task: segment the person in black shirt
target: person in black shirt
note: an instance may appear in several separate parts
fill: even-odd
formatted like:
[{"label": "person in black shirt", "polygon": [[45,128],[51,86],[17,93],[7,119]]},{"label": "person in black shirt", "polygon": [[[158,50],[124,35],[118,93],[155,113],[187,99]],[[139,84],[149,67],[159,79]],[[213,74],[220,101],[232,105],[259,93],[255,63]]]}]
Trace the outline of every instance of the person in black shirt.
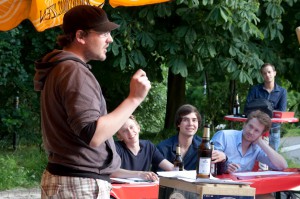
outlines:
[{"label": "person in black shirt", "polygon": [[163,156],[153,143],[148,140],[140,140],[139,137],[140,130],[140,126],[133,115],[131,115],[123,126],[119,130],[116,135],[119,141],[115,141],[116,149],[121,158],[121,167],[122,169],[142,171],[149,171],[151,168],[151,166],[159,166],[162,170],[169,171],[173,170],[173,164],[164,158]]}]

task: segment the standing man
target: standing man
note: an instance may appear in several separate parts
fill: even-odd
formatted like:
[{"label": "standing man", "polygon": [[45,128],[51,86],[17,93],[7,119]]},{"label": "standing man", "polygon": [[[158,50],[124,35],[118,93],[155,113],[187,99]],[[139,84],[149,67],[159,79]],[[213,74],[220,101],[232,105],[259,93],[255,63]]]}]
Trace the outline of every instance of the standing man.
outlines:
[{"label": "standing man", "polygon": [[[274,65],[273,65],[269,63],[266,63],[262,65],[261,69],[261,73],[263,77],[264,81],[264,83],[254,86],[249,92],[246,101],[247,104],[253,100],[256,99],[262,99],[260,98],[266,99],[271,102],[272,105],[274,110],[281,111],[286,111],[287,105],[287,91],[275,82],[276,72]],[[281,127],[280,123],[273,123],[270,132],[270,139],[269,143],[272,148],[277,151],[279,147],[280,143],[280,127]]]},{"label": "standing man", "polygon": [[107,114],[106,103],[99,84],[90,70],[90,66],[86,63],[92,60],[105,61],[108,45],[114,41],[110,32],[120,26],[108,20],[106,13],[101,8],[88,5],[80,5],[69,10],[64,16],[62,28],[65,33],[58,37],[58,43],[63,49],[53,51],[40,60],[36,62],[35,89],[41,92],[41,113],[42,121],[43,143],[48,155],[48,164],[41,181],[42,198],[98,198],[109,199],[111,187],[109,180],[109,175],[120,168],[121,161],[116,151],[112,137],[126,121],[129,117],[145,98],[151,86],[145,72],[139,69],[133,76],[130,83],[130,92],[127,98],[114,110]]}]

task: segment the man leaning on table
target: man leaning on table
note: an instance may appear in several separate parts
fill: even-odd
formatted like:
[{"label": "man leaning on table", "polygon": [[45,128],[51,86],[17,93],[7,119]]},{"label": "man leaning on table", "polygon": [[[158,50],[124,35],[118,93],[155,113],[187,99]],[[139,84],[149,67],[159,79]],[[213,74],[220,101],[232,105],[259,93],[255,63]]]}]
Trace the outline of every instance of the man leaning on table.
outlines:
[{"label": "man leaning on table", "polygon": [[[264,82],[253,87],[249,90],[246,101],[246,104],[250,103],[252,100],[257,99],[266,99],[271,102],[273,109],[279,111],[286,111],[287,107],[287,90],[284,88],[278,85],[275,81],[276,73],[275,66],[269,63],[264,63],[261,67],[260,71],[262,76],[264,80]],[[272,148],[278,151],[280,143],[280,129],[281,127],[280,123],[273,123],[270,129],[269,144]]]},{"label": "man leaning on table", "polygon": [[270,130],[271,124],[271,118],[265,113],[261,111],[257,110],[250,113],[244,125],[242,130],[223,130],[216,132],[212,138],[216,150],[223,151],[226,155],[228,159],[227,164],[226,172],[230,173],[234,172],[247,171],[252,171],[256,161],[263,163],[268,165],[270,169],[275,170],[283,170],[287,168],[287,163],[285,159],[278,153],[274,149],[269,146],[267,142],[262,139],[262,134]]}]

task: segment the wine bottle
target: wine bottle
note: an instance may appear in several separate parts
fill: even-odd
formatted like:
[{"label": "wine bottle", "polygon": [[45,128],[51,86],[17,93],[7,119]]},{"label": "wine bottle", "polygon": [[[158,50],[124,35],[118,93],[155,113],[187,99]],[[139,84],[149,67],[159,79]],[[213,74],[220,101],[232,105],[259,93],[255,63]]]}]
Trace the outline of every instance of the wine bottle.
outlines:
[{"label": "wine bottle", "polygon": [[204,127],[203,138],[202,136],[202,141],[198,148],[198,153],[196,171],[196,178],[208,178],[210,177],[211,167],[211,162],[212,150],[210,142],[210,127],[207,123]]},{"label": "wine bottle", "polygon": [[[217,176],[217,163],[211,163],[211,172],[212,176],[215,176],[213,177]],[[212,152],[214,149],[214,144],[212,141],[211,144]]]},{"label": "wine bottle", "polygon": [[238,95],[237,93],[236,95],[233,107],[233,115],[235,116],[239,116],[240,114],[240,105]]},{"label": "wine bottle", "polygon": [[184,170],[184,166],[183,161],[181,154],[180,145],[177,145],[176,148],[176,156],[173,162],[174,168],[174,170],[178,171],[182,171]]}]

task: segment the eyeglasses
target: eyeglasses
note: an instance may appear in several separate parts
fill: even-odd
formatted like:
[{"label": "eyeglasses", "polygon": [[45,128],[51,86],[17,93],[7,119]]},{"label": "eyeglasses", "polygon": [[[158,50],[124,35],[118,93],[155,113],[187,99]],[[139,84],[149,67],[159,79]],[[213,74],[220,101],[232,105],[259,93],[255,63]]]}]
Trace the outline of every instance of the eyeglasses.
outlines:
[{"label": "eyeglasses", "polygon": [[107,31],[109,32],[99,32],[91,30],[87,32],[91,33],[95,33],[99,35],[99,36],[103,38],[108,38],[106,37],[110,36],[111,32]]}]

